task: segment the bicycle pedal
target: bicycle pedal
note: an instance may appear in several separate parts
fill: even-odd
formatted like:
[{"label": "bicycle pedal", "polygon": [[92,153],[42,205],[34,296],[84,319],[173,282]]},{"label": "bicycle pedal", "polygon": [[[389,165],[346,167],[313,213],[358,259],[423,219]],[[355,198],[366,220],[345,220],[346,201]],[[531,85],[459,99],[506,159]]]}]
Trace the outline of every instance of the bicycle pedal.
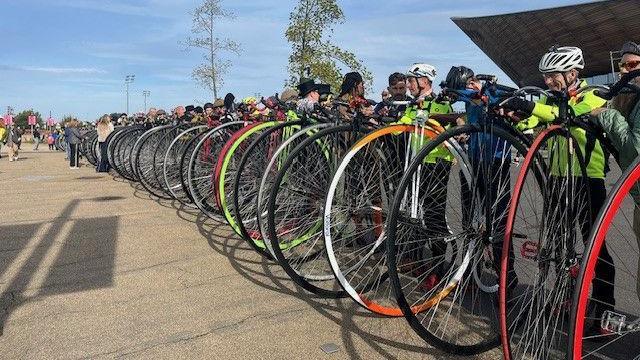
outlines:
[{"label": "bicycle pedal", "polygon": [[601,318],[601,329],[608,332],[617,334],[622,336],[622,332],[626,327],[626,315],[619,314],[612,311],[606,310],[603,314]]},{"label": "bicycle pedal", "polygon": [[526,259],[533,260],[537,259],[539,251],[539,244],[536,242],[531,241],[527,241],[522,244],[521,249],[521,256]]}]

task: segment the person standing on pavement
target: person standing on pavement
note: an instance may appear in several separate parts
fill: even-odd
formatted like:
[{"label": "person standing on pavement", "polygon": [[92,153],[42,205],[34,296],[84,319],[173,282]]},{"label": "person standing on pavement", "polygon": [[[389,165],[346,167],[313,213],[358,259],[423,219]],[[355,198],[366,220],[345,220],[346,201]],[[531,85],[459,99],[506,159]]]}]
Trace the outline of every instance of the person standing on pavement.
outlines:
[{"label": "person standing on pavement", "polygon": [[50,151],[53,151],[54,149],[55,141],[55,137],[54,132],[50,132],[47,137],[47,141],[49,148]]},{"label": "person standing on pavement", "polygon": [[67,144],[66,149],[66,155],[65,160],[70,160],[71,156],[70,151],[71,151],[69,146],[67,145],[69,144],[68,139],[69,139],[71,135],[70,134],[71,124],[73,120],[70,120],[65,123],[65,126],[63,132],[64,136],[64,140]]},{"label": "person standing on pavement", "polygon": [[32,135],[34,143],[34,151],[38,151],[38,148],[41,141],[41,134],[37,126],[34,130]]},{"label": "person standing on pavement", "polygon": [[8,132],[6,145],[8,148],[9,162],[18,161],[18,155],[19,151],[18,144],[20,138],[18,134],[17,129],[12,126],[8,127]]},{"label": "person standing on pavement", "polygon": [[16,130],[15,130],[17,134],[18,138],[17,145],[18,150],[21,150],[22,135],[24,134],[24,131],[19,125]]},{"label": "person standing on pavement", "polygon": [[69,131],[68,130],[67,146],[70,150],[70,169],[79,169],[78,154],[78,148],[80,143],[83,138],[78,129],[79,122],[75,120],[70,121],[68,125]]},{"label": "person standing on pavement", "polygon": [[100,156],[97,168],[96,169],[97,172],[109,172],[110,168],[107,156],[107,145],[106,140],[110,134],[114,131],[114,127],[112,123],[109,115],[103,115],[100,119],[97,125],[96,129],[98,136],[98,141],[100,153]]}]

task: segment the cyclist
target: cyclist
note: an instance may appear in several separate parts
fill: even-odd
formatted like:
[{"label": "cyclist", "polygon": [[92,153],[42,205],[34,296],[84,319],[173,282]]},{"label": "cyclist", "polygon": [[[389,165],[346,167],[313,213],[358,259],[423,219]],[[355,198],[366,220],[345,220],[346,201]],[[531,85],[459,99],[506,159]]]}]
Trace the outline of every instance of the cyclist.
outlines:
[{"label": "cyclist", "polygon": [[[591,114],[595,116],[595,122],[601,126],[618,152],[620,165],[624,170],[631,165],[640,153],[640,95],[634,94],[619,94],[612,100],[611,109],[600,108],[593,110]],[[627,42],[623,46],[621,51],[623,55],[619,66],[621,76],[635,70],[640,70],[640,45],[633,42]],[[631,192],[636,204],[634,211],[633,224],[634,233],[640,246],[640,240],[640,193],[636,187]],[[637,292],[640,300],[640,265],[639,263],[637,277]],[[636,85],[640,85],[640,76],[633,80]]]},{"label": "cyclist", "polygon": [[319,103],[320,99],[320,84],[316,84],[314,80],[305,79],[301,79],[301,82],[298,86],[299,94],[298,94],[301,99],[297,102],[297,111],[302,113],[304,112],[309,113],[314,111],[315,105]]},{"label": "cyclist", "polygon": [[379,115],[391,117],[397,117],[406,110],[406,106],[388,106],[386,102],[393,101],[409,101],[413,99],[407,95],[407,78],[405,74],[396,72],[390,75],[388,79],[388,85],[387,90],[390,96],[377,104],[374,110],[374,113]]},{"label": "cyclist", "polygon": [[[600,143],[592,133],[587,133],[584,129],[576,127],[569,130],[577,142],[584,157],[586,167],[587,179],[582,179],[579,167],[575,166],[573,175],[579,178],[577,186],[588,189],[592,207],[579,212],[579,217],[582,235],[585,242],[589,235],[590,228],[606,199],[605,176],[607,158]],[[551,48],[540,60],[539,69],[549,90],[557,92],[568,90],[570,92],[588,86],[587,81],[579,79],[579,71],[584,69],[585,64],[582,49],[575,47],[556,47]],[[599,319],[608,310],[612,310],[615,304],[614,293],[615,270],[612,259],[605,244],[602,248],[599,261],[596,267],[596,278],[593,288],[593,297],[596,301],[595,308],[595,318]],[[512,99],[505,107],[509,109],[519,111],[530,116],[515,126],[520,130],[536,127],[554,121],[559,114],[559,106],[543,96],[536,103],[519,98]],[[569,98],[569,106],[576,116],[590,113],[594,109],[604,106],[607,102],[598,96],[591,90]],[[562,141],[556,141],[553,158],[559,159],[551,164],[551,177],[563,182],[562,177],[567,176],[557,167],[565,167],[567,161],[566,156],[560,149],[565,148]]]}]

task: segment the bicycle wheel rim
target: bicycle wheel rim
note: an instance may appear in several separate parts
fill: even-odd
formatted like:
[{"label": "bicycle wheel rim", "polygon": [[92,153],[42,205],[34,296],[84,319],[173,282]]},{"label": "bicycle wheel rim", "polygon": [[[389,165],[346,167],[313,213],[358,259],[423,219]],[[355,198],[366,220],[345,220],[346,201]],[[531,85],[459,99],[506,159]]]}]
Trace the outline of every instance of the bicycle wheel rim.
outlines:
[{"label": "bicycle wheel rim", "polygon": [[[545,359],[549,358],[560,359],[566,357],[566,335],[568,331],[569,302],[574,291],[575,277],[571,275],[570,267],[578,263],[583,245],[576,227],[588,226],[580,222],[581,215],[590,208],[588,191],[583,180],[587,178],[586,167],[579,147],[568,149],[569,144],[577,143],[569,131],[559,126],[551,126],[538,136],[529,150],[516,183],[518,189],[511,201],[501,261],[501,286],[499,296],[501,312],[501,337],[505,358]],[[562,165],[561,157],[566,151],[576,154],[574,160]],[[573,174],[579,172],[581,176],[566,176],[570,170]],[[590,218],[589,214],[583,216]]]},{"label": "bicycle wheel rim", "polygon": [[[616,359],[637,359],[640,354],[639,312],[640,292],[640,274],[638,261],[640,254],[637,235],[640,223],[639,191],[640,169],[640,158],[637,158],[623,173],[610,192],[594,224],[586,249],[584,260],[580,269],[571,315],[570,341],[568,345],[569,359],[599,358]],[[613,298],[605,302],[594,297],[596,281],[605,282],[612,287]],[[606,274],[614,278],[612,284],[609,278],[605,280],[599,272],[603,265],[612,267],[613,273]],[[600,317],[590,311],[593,303],[606,306],[606,310]],[[587,331],[589,323],[594,331]]]},{"label": "bicycle wheel rim", "polygon": [[[400,154],[406,151],[407,144],[411,144],[412,135],[418,133],[426,139],[434,139],[436,132],[427,128],[423,129],[413,125],[393,125],[375,131],[362,138],[345,155],[337,169],[330,184],[324,208],[324,242],[331,267],[341,286],[354,301],[369,311],[386,316],[403,316],[401,309],[397,306],[388,277],[386,265],[384,221],[388,215],[388,210],[394,194],[394,190],[404,171],[405,161]],[[402,166],[393,166],[398,163]]]},{"label": "bicycle wheel rim", "polygon": [[274,260],[266,249],[265,243],[260,233],[258,225],[259,212],[258,207],[258,194],[260,190],[260,181],[263,177],[268,163],[282,143],[296,131],[300,129],[301,121],[280,123],[267,129],[250,144],[241,159],[234,179],[233,190],[234,215],[238,229],[242,238],[249,243],[253,249],[266,258]]},{"label": "bicycle wheel rim", "polygon": [[[428,343],[449,353],[469,355],[486,351],[499,345],[497,302],[496,296],[498,276],[495,262],[486,264],[491,258],[493,239],[500,239],[511,189],[511,151],[525,154],[525,145],[512,135],[507,127],[489,126],[486,133],[483,125],[473,124],[448,130],[426,145],[413,160],[400,183],[386,227],[388,233],[387,248],[389,276],[395,291],[398,303],[405,317],[416,333]],[[439,172],[421,175],[420,170],[429,153],[444,145],[452,154],[459,153],[462,159],[450,163],[449,167],[437,164],[430,168]],[[426,222],[425,215],[432,214],[433,203],[439,196],[445,196],[446,209],[435,210],[447,215],[436,222]],[[419,201],[412,195],[414,179],[419,179],[415,187]],[[436,182],[434,186],[425,187],[420,181]],[[476,284],[479,270],[484,283]],[[462,144],[469,147],[466,152],[462,152]],[[419,195],[426,188],[434,189]],[[436,185],[446,179],[446,184]]]}]

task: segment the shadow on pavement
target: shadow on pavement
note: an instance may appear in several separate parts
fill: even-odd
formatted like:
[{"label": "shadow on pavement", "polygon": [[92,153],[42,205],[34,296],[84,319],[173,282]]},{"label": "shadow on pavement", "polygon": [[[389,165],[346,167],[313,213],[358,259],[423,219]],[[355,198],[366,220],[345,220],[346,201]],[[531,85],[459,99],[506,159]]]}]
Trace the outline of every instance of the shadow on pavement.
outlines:
[{"label": "shadow on pavement", "polygon": [[[2,252],[0,271],[5,272],[14,261],[19,260],[20,253],[33,250],[9,281],[0,297],[0,335],[3,334],[6,321],[12,312],[24,303],[49,295],[65,294],[94,289],[109,287],[113,285],[113,276],[119,218],[116,216],[69,220],[81,200],[72,200],[50,224],[36,224],[0,227],[0,234],[21,232],[15,238],[1,242]],[[35,295],[25,296],[37,274],[43,270],[48,271],[43,283],[35,289]],[[39,242],[30,245],[30,239],[35,238],[40,227],[49,225],[48,230],[39,238]],[[71,230],[65,239],[59,240],[59,236],[68,221],[73,223]],[[53,261],[47,266],[47,255],[53,252],[57,252]],[[61,241],[63,246],[58,250],[53,246]]]}]

